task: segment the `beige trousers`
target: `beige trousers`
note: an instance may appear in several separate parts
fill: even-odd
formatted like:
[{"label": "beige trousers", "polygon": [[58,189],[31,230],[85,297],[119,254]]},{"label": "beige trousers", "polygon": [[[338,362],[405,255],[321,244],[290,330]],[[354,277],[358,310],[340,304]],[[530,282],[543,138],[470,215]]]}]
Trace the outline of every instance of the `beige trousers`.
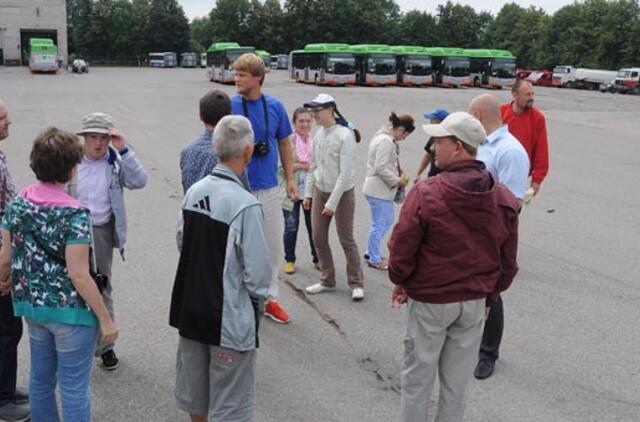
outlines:
[{"label": "beige trousers", "polygon": [[321,215],[330,194],[319,191],[316,187],[314,191],[312,206],[312,217],[313,239],[322,269],[321,281],[323,285],[332,287],[336,285],[335,270],[332,253],[329,243],[329,229],[331,221],[335,218],[336,231],[347,261],[347,277],[348,285],[352,288],[363,286],[363,274],[360,255],[353,233],[355,210],[355,188],[344,192],[332,217]]}]

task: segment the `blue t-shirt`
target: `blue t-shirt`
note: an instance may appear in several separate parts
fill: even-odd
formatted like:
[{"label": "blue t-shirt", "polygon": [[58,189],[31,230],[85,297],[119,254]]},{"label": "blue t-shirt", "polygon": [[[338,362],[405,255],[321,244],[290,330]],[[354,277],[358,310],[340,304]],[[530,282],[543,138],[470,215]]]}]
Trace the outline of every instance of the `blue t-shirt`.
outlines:
[{"label": "blue t-shirt", "polygon": [[[277,172],[278,164],[278,140],[289,137],[293,131],[285,108],[281,101],[268,95],[263,94],[267,104],[270,134],[266,134],[265,118],[262,99],[246,100],[248,118],[251,122],[255,137],[255,143],[268,141],[269,147],[268,155],[262,156],[253,156],[247,168],[249,183],[252,190],[258,190],[272,188],[278,186]],[[244,115],[241,95],[237,95],[232,98],[232,113],[238,115]]]}]

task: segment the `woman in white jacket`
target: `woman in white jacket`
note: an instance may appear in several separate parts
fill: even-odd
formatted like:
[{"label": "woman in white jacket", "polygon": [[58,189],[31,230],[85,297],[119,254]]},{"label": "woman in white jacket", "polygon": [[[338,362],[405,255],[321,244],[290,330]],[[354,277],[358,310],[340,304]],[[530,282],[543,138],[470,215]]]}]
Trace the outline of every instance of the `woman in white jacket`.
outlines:
[{"label": "woman in white jacket", "polygon": [[328,235],[331,220],[335,216],[337,233],[347,261],[347,281],[352,290],[352,300],[358,301],[364,298],[363,283],[363,272],[357,245],[353,233],[355,210],[355,165],[354,167],[356,147],[359,136],[350,126],[337,109],[335,100],[329,94],[320,94],[304,107],[311,109],[314,117],[319,127],[314,134],[314,147],[306,183],[303,207],[308,210],[311,206],[313,237],[319,259],[322,273],[320,282],[306,288],[306,292],[312,294],[335,291],[336,287],[335,270]]},{"label": "woman in white jacket", "polygon": [[371,224],[367,249],[365,256],[370,267],[381,270],[388,270],[388,265],[381,255],[380,250],[380,244],[385,234],[394,222],[394,198],[399,187],[405,187],[408,181],[399,165],[399,147],[397,142],[406,139],[408,135],[412,133],[415,128],[413,118],[409,115],[397,116],[393,111],[389,117],[390,124],[380,129],[374,136],[369,146],[366,177],[363,188],[363,192],[371,210]]}]

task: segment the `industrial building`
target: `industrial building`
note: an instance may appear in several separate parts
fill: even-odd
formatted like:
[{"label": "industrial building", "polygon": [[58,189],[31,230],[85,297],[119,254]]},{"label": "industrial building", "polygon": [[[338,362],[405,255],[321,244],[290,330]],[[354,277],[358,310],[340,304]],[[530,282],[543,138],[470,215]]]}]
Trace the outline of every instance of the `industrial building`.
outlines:
[{"label": "industrial building", "polygon": [[68,56],[66,0],[0,0],[0,65],[28,65],[29,43],[30,38],[50,38],[58,47],[60,61],[66,65]]}]

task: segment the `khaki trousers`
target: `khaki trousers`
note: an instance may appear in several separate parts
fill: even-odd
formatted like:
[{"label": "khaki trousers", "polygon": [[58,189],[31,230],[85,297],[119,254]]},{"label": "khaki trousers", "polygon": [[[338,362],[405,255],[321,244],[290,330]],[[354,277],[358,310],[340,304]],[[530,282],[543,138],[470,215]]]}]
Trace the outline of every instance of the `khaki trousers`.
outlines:
[{"label": "khaki trousers", "polygon": [[335,270],[331,249],[329,243],[329,229],[331,221],[335,217],[336,229],[340,243],[345,254],[347,262],[347,278],[348,284],[351,288],[362,287],[364,279],[359,251],[353,233],[355,210],[355,188],[343,193],[332,218],[321,214],[330,195],[315,188],[312,203],[312,219],[313,239],[322,269],[321,282],[324,286],[332,287],[336,285]]},{"label": "khaki trousers", "polygon": [[257,190],[252,192],[262,205],[264,220],[264,227],[265,235],[271,256],[271,264],[272,278],[269,291],[269,299],[277,299],[279,292],[279,267],[282,265],[284,252],[282,239],[283,239],[284,226],[279,187],[277,186],[272,188]]},{"label": "khaki trousers", "polygon": [[430,399],[437,371],[439,376],[440,387],[437,414],[434,422],[463,422],[464,416],[466,386],[472,376],[477,360],[477,352],[482,335],[484,320],[485,299],[443,304],[431,304],[409,300],[407,309],[408,313],[407,332],[404,342],[404,355],[401,379],[402,388],[401,399],[402,422],[427,422]]}]

